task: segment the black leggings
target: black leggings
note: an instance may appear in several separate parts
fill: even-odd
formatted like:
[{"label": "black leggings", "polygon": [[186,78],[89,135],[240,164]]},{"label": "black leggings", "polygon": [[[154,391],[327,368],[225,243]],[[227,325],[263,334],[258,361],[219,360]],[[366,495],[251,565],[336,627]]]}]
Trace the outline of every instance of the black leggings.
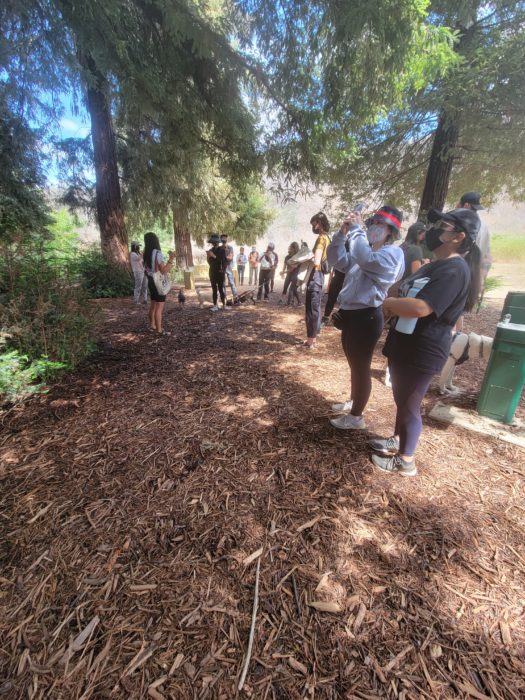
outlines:
[{"label": "black leggings", "polygon": [[397,408],[395,430],[395,435],[399,435],[400,445],[400,455],[412,456],[415,452],[422,429],[421,404],[434,375],[422,372],[415,368],[401,364],[389,359],[389,369],[395,403]]},{"label": "black leggings", "polygon": [[337,270],[333,269],[328,291],[328,296],[324,311],[324,318],[330,317],[344,282],[345,277],[345,273]]},{"label": "black leggings", "polygon": [[371,392],[371,364],[374,349],[382,332],[384,323],[382,307],[368,307],[363,309],[351,310],[341,310],[343,326],[341,341],[351,372],[351,395],[352,405],[351,414],[355,416],[361,416],[368,402]]},{"label": "black leggings", "polygon": [[211,269],[209,275],[212,288],[213,303],[216,307],[218,298],[218,294],[220,294],[221,301],[224,305],[226,301],[224,285],[225,286],[225,272],[212,272]]}]

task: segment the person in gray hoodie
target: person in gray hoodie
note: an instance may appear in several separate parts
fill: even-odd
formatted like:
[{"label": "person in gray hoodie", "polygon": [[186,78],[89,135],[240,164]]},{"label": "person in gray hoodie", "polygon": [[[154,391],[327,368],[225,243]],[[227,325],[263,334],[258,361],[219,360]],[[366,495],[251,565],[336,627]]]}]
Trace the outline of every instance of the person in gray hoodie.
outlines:
[{"label": "person in gray hoodie", "polygon": [[366,427],[363,414],[371,393],[371,363],[374,349],[382,332],[384,324],[382,305],[389,288],[402,276],[404,268],[404,253],[394,242],[399,240],[402,214],[398,209],[385,205],[366,221],[367,230],[363,229],[361,212],[351,212],[343,222],[339,231],[333,238],[327,250],[328,263],[345,273],[342,289],[338,297],[339,311],[332,315],[333,325],[342,331],[342,346],[351,371],[351,395],[347,401],[332,405],[332,410],[343,415],[329,420],[338,429],[362,429]]}]

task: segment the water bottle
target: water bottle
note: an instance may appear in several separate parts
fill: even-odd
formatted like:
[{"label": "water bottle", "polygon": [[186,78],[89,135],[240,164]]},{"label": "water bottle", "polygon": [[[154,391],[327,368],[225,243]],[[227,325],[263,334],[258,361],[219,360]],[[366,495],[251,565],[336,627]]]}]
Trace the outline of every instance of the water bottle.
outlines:
[{"label": "water bottle", "polygon": [[[418,318],[414,317],[398,317],[398,320],[395,326],[396,331],[406,334],[413,334]],[[412,286],[408,292],[405,298],[409,297],[414,298],[428,282],[431,279],[427,277],[423,277],[415,280]]]}]

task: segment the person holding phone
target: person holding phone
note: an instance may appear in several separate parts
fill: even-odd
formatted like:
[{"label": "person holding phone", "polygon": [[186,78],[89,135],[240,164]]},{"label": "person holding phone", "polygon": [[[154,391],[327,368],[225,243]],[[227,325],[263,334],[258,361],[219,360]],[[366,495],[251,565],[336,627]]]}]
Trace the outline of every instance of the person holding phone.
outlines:
[{"label": "person holding phone", "polygon": [[[368,219],[366,233],[363,227],[361,212],[351,211],[341,225],[339,232],[335,234],[327,250],[328,262],[346,273],[339,297],[340,310],[332,316],[334,325],[342,331],[341,342],[351,372],[351,390],[349,399],[345,402],[332,405],[332,410],[343,415],[329,420],[334,427],[347,430],[366,428],[363,414],[371,393],[371,364],[374,349],[382,332],[384,323],[382,305],[389,289],[402,275],[404,268],[404,255],[400,248],[393,243],[399,239],[402,219],[402,213],[394,207],[383,206]],[[347,237],[350,243],[347,251]]]},{"label": "person holding phone", "polygon": [[426,245],[434,253],[434,260],[421,268],[393,288],[383,303],[384,316],[397,317],[388,334],[383,351],[388,359],[391,382],[397,411],[393,437],[369,440],[369,445],[374,452],[371,458],[374,464],[383,471],[413,477],[417,472],[414,456],[422,429],[421,404],[434,375],[440,373],[449,356],[453,327],[465,310],[470,311],[477,301],[480,287],[480,269],[481,253],[476,243],[481,221],[475,211],[459,208],[446,213],[433,210],[428,211],[428,220],[434,224],[426,233]]}]

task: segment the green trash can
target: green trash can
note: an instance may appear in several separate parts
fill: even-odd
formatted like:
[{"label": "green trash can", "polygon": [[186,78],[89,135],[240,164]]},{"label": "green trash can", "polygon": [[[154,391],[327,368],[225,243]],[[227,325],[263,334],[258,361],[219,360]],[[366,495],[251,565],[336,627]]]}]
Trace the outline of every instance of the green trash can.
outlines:
[{"label": "green trash can", "polygon": [[497,324],[496,332],[491,353],[485,374],[477,406],[478,413],[507,424],[512,423],[515,411],[519,402],[525,381],[525,324],[511,323],[508,314],[503,321]]},{"label": "green trash can", "polygon": [[510,315],[510,321],[514,324],[525,324],[525,292],[521,291],[512,291],[507,294],[504,305],[501,317],[502,321],[506,315]]}]

